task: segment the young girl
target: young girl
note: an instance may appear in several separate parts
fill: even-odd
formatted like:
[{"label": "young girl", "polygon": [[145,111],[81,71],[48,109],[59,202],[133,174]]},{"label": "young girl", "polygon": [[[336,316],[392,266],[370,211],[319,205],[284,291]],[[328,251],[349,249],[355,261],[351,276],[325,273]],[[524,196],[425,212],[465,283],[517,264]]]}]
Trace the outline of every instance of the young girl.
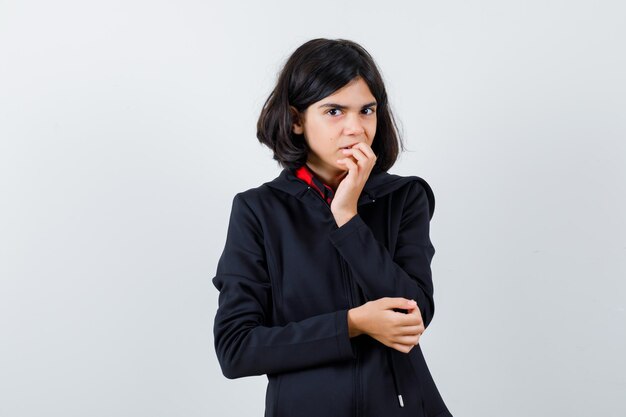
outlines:
[{"label": "young girl", "polygon": [[212,281],[220,294],[214,324],[215,349],[223,374],[229,379],[266,374],[268,379],[265,403],[265,417],[384,417],[403,416],[452,417],[440,395],[418,344],[434,315],[433,288],[430,265],[435,251],[429,237],[429,223],[434,211],[434,194],[425,180],[416,176],[400,176],[386,172],[396,161],[401,145],[381,76],[372,57],[360,45],[348,40],[313,39],[298,47],[285,64],[257,122],[257,138],[272,150],[283,171],[273,180],[234,195],[225,246]]}]

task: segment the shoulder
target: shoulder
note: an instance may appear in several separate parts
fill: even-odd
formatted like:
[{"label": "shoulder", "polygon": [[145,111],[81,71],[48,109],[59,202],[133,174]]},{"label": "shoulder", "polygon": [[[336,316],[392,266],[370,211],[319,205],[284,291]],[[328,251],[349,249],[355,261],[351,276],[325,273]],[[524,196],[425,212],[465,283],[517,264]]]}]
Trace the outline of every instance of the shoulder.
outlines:
[{"label": "shoulder", "polygon": [[259,207],[259,202],[262,201],[264,192],[261,187],[255,187],[240,191],[234,194],[231,201],[231,211],[235,216],[239,216],[243,214],[254,217],[255,209]]},{"label": "shoulder", "polygon": [[379,189],[383,188],[385,191],[378,191],[385,193],[400,189],[404,189],[408,198],[414,201],[416,205],[428,204],[428,209],[431,220],[435,211],[435,194],[432,188],[426,179],[417,175],[401,175],[384,172],[376,175],[376,179],[371,182],[383,185]]},{"label": "shoulder", "polygon": [[[271,181],[266,181],[257,186],[249,187],[235,193],[232,198],[233,202],[240,203],[244,203],[251,206],[255,206],[259,202],[268,197],[271,193],[271,189],[267,186]],[[276,181],[277,179],[271,180]]]},{"label": "shoulder", "polygon": [[261,185],[245,189],[234,194],[231,201],[231,213],[235,218],[246,217],[254,221],[258,225],[262,224],[264,219],[276,204],[276,199],[273,195],[272,189],[268,187],[263,183]]},{"label": "shoulder", "polygon": [[414,199],[419,203],[428,205],[429,216],[432,220],[435,208],[435,198],[433,190],[427,180],[422,177],[415,175],[400,177],[409,183],[406,185],[408,188],[409,198]]},{"label": "shoulder", "polygon": [[266,191],[263,186],[257,186],[259,187],[250,188],[236,193],[233,198],[235,200],[239,200],[243,201],[247,203],[252,203],[262,198]]},{"label": "shoulder", "polygon": [[432,218],[434,214],[435,206],[435,197],[432,188],[427,181],[423,178],[416,176],[417,187],[420,189],[420,192],[426,195],[429,207],[430,218]]}]

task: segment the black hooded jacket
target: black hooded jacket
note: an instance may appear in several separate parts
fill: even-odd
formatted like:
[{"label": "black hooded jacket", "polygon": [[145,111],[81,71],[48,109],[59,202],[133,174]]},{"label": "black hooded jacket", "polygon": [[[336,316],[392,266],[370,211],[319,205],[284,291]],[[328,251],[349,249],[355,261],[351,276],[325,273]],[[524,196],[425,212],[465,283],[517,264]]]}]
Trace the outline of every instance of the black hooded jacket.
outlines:
[{"label": "black hooded jacket", "polygon": [[347,315],[349,309],[383,297],[403,297],[416,300],[426,328],[434,315],[433,287],[430,264],[435,251],[429,237],[429,224],[434,212],[435,202],[433,192],[425,180],[416,176],[402,176],[374,170],[370,174],[358,201],[357,214],[341,227],[337,226],[328,204],[321,195],[286,167],[276,179],[234,195],[225,245],[212,282],[219,291],[218,307],[214,322],[214,345],[223,374],[229,379],[266,374],[268,379],[264,417],[392,417],[397,416],[452,417],[441,396],[429,371],[419,344],[406,354],[388,347],[366,334],[349,338]]}]

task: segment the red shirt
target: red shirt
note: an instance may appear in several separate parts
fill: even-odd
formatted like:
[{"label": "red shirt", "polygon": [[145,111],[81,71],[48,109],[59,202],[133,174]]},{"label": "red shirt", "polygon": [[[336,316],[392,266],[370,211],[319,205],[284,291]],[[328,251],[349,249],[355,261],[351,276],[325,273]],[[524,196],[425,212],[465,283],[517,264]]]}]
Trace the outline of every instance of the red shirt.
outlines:
[{"label": "red shirt", "polygon": [[319,193],[326,202],[330,205],[333,197],[334,197],[334,191],[330,186],[326,184],[305,164],[295,169],[294,172],[297,177],[303,180]]}]

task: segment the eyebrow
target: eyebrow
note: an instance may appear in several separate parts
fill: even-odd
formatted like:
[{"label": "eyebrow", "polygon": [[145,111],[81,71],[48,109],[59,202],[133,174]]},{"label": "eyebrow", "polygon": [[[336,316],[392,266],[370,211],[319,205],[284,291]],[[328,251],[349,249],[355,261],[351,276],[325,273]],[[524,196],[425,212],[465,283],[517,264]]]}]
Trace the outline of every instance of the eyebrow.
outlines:
[{"label": "eyebrow", "polygon": [[[342,110],[348,108],[348,106],[343,105],[335,103],[325,103],[317,107],[320,108],[328,107],[337,108]],[[365,108],[378,105],[376,101],[365,104],[360,108]]]}]

